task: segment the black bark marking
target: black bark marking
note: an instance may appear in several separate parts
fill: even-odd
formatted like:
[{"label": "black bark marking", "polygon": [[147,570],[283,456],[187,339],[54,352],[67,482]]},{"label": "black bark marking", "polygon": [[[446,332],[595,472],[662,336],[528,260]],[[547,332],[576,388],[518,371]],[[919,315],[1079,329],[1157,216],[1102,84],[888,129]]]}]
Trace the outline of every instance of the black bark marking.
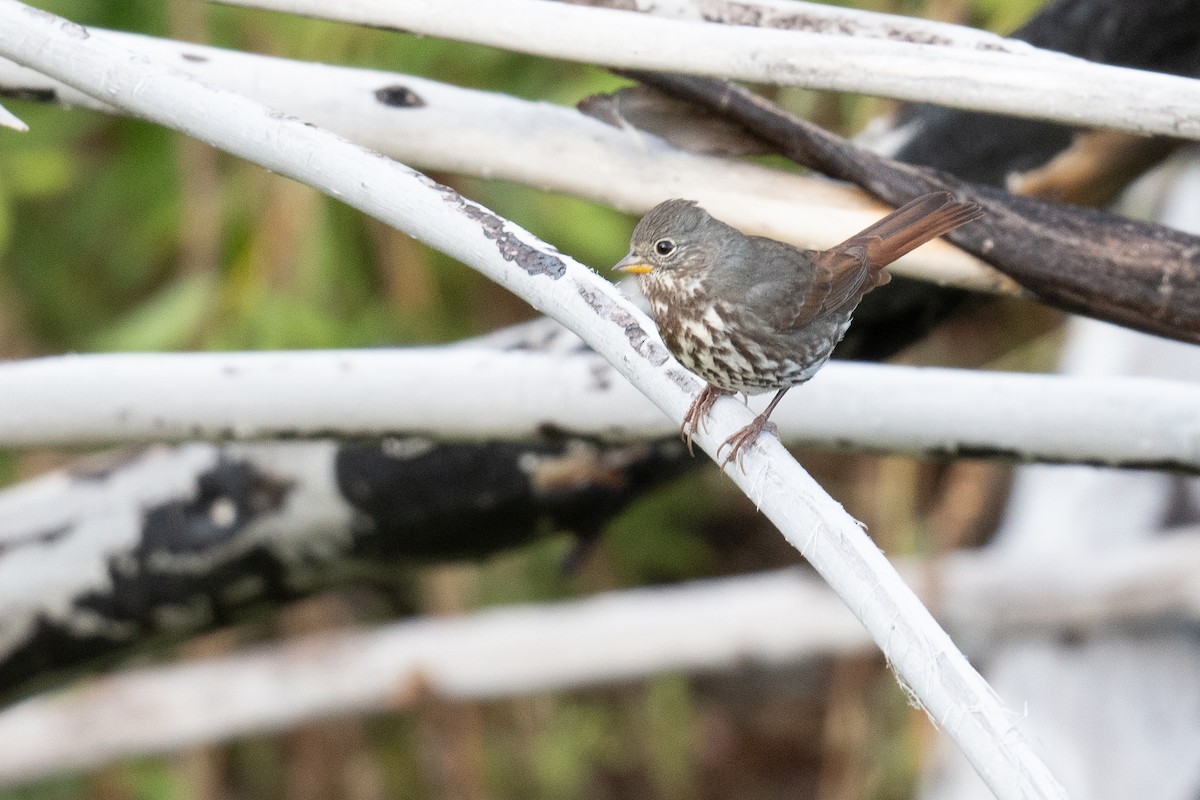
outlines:
[{"label": "black bark marking", "polygon": [[546,425],[547,440],[537,444],[495,443],[425,445],[422,439],[412,448],[376,442],[345,445],[335,459],[335,477],[346,501],[360,512],[356,524],[356,553],[374,560],[402,556],[456,558],[484,555],[525,542],[549,530],[594,531],[650,487],[670,479],[691,467],[671,448],[649,448],[643,457],[606,460],[611,449],[575,438],[565,439],[566,433]]},{"label": "black bark marking", "polygon": [[361,23],[361,27],[382,31],[404,35],[411,35],[418,36],[421,34],[415,33],[411,30],[391,25],[371,23]]},{"label": "black bark marking", "polygon": [[1021,463],[1066,464],[1112,468],[1163,471],[1190,474],[1200,474],[1200,468],[1194,464],[1168,458],[1156,459],[1117,458],[1113,459],[1091,459],[1044,457],[1036,457],[1016,449],[987,445],[961,443],[947,448],[933,448],[925,452],[930,458],[950,459],[1006,460]]},{"label": "black bark marking", "polygon": [[36,531],[10,538],[4,541],[0,541],[0,558],[8,553],[23,547],[48,545],[60,540],[69,534],[74,529],[73,525],[68,524],[48,529]]},{"label": "black bark marking", "polygon": [[335,477],[345,500],[362,514],[356,523],[358,538],[367,554],[464,555],[479,554],[528,541],[536,531],[537,514],[532,503],[532,489],[527,478],[517,467],[517,461],[527,448],[513,444],[414,446],[412,455],[396,456],[402,448],[383,443],[353,444],[340,448],[335,460]]},{"label": "black bark marking", "polygon": [[554,279],[562,278],[566,271],[566,265],[561,259],[552,254],[536,249],[505,229],[505,220],[468,201],[460,195],[452,190],[442,187],[447,194],[447,199],[457,204],[468,217],[479,223],[485,236],[496,243],[498,252],[507,261],[515,263],[531,275],[546,275]]},{"label": "black bark marking", "polygon": [[206,63],[210,60],[209,57],[200,54],[188,53],[182,53],[181,56],[185,61],[196,63]]},{"label": "black bark marking", "polygon": [[[876,26],[864,25],[847,18],[836,18],[799,12],[778,13],[767,15],[761,8],[737,3],[728,3],[722,7],[703,12],[704,21],[744,26],[763,27],[827,34],[876,38]],[[948,37],[929,32],[886,25],[883,29],[883,38],[888,40],[933,45],[951,45],[954,41]],[[990,44],[990,48],[1007,51],[1013,49],[997,44]]]},{"label": "black bark marking", "polygon": [[425,101],[418,94],[408,87],[401,85],[389,85],[376,90],[375,95],[376,99],[384,105],[400,108],[414,108],[426,106]]},{"label": "black bark marking", "polygon": [[589,372],[592,379],[592,388],[598,391],[606,391],[612,388],[612,382],[611,378],[613,371],[612,366],[606,362],[598,360],[590,365]]},{"label": "black bark marking", "polygon": [[290,483],[261,472],[249,463],[222,459],[210,470],[199,476],[195,499],[172,501],[150,509],[144,518],[142,550],[146,553],[164,552],[171,553],[202,552],[235,536],[256,518],[280,509],[292,487]]},{"label": "black bark marking", "polygon": [[[1200,467],[1193,463],[1170,458],[1156,459],[1117,458],[1111,459],[1046,456],[1000,446],[964,442],[940,447],[928,447],[915,452],[916,457],[942,461],[964,459],[971,460],[1004,461],[1020,464],[1052,464],[1079,465],[1117,469],[1163,471],[1181,474],[1200,474]],[[847,438],[836,438],[823,447],[813,448],[850,452],[871,452],[886,453],[892,451],[871,447]]]},{"label": "black bark marking", "polygon": [[655,367],[660,366],[668,360],[670,354],[650,336],[631,314],[614,302],[610,298],[586,285],[580,284],[577,289],[581,297],[601,318],[617,325],[623,329],[628,340],[638,354],[650,361]]},{"label": "black bark marking", "polygon": [[685,392],[692,393],[703,387],[703,382],[698,383],[699,378],[685,369],[668,368],[667,375],[669,379]]},{"label": "black bark marking", "polygon": [[5,87],[0,89],[0,98],[25,101],[52,103],[56,103],[60,100],[55,90],[51,89],[23,88],[19,87]]}]

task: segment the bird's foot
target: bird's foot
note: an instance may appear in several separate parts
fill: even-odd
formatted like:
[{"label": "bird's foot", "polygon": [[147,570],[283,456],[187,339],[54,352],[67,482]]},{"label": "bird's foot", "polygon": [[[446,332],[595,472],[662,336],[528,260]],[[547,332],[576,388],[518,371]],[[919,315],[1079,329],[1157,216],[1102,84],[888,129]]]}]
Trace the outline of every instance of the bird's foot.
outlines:
[{"label": "bird's foot", "polygon": [[722,471],[732,459],[736,462],[739,468],[742,466],[742,458],[745,448],[753,444],[760,434],[765,431],[778,436],[778,427],[768,419],[769,411],[756,417],[754,421],[737,432],[726,440],[718,450],[718,456],[724,447],[729,447],[729,451],[719,464]]},{"label": "bird's foot", "polygon": [[734,394],[730,391],[721,389],[706,383],[706,386],[693,402],[686,413],[680,429],[680,434],[685,440],[689,454],[694,456],[692,441],[694,433],[700,429],[706,415],[716,401],[722,396]]}]

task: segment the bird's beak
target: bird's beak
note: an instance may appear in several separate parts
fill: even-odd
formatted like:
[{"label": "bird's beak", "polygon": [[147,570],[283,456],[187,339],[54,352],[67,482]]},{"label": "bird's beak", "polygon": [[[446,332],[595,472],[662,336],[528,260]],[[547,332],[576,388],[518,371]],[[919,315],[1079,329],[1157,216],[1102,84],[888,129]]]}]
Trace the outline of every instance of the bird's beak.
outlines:
[{"label": "bird's beak", "polygon": [[641,259],[632,249],[624,258],[613,267],[614,270],[634,274],[644,274],[648,273],[653,269],[650,265],[645,263]]}]

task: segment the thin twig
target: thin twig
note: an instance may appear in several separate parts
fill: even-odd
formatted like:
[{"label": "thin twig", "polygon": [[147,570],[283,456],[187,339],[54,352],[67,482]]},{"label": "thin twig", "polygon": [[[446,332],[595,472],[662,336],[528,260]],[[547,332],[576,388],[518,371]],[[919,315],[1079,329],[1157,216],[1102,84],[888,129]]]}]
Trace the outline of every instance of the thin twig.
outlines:
[{"label": "thin twig", "polygon": [[26,132],[29,130],[28,125],[1,105],[0,106],[0,126],[7,127],[22,132]]}]

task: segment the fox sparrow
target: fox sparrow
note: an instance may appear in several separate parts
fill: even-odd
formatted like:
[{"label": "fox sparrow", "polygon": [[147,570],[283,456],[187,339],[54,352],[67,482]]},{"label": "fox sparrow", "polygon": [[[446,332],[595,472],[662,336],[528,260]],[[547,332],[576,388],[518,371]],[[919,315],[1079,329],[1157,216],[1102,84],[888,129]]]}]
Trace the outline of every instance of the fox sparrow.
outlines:
[{"label": "fox sparrow", "polygon": [[777,390],[767,408],[750,424],[726,440],[729,451],[721,465],[738,456],[765,429],[775,428],[767,419],[787,390],[810,379],[823,365],[850,325],[852,313],[866,293],[890,280],[884,267],[922,244],[978,218],[983,213],[976,204],[957,201],[949,192],[934,192],[915,199],[839,245],[823,251],[803,250],[771,239],[746,235],[713,217],[690,200],[674,199],[661,203],[646,214],[633,231],[630,252],[613,269],[636,274],[664,342],[681,363],[708,383],[686,413],[681,429],[691,450],[691,438],[717,398],[738,392],[748,395]]}]

